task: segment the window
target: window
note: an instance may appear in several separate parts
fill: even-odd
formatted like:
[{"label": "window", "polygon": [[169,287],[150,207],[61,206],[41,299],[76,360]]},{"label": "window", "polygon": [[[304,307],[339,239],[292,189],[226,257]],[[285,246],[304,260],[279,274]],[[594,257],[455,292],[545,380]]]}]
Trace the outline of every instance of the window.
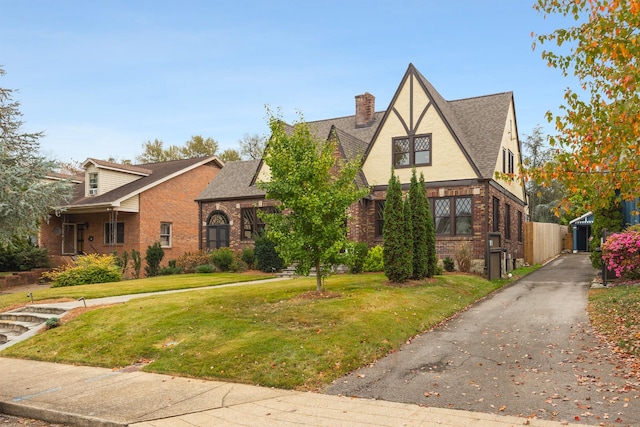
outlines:
[{"label": "window", "polygon": [[518,231],[518,241],[521,242],[523,241],[523,214],[520,210],[517,213],[517,219],[518,223],[517,227]]},{"label": "window", "polygon": [[258,211],[262,210],[269,213],[274,213],[276,208],[270,207],[266,207],[264,208],[247,208],[241,209],[241,240],[253,240],[258,235],[262,234],[265,229],[265,223],[259,218]]},{"label": "window", "polygon": [[506,148],[503,148],[502,153],[502,172],[505,173],[507,172],[507,152]]},{"label": "window", "polygon": [[171,247],[172,241],[172,223],[163,222],[161,223],[160,224],[160,241],[161,247],[167,247],[167,248]]},{"label": "window", "polygon": [[514,154],[509,149],[508,154],[508,173],[513,174],[515,165],[514,164]]},{"label": "window", "polygon": [[492,217],[493,221],[493,232],[499,232],[500,225],[499,208],[500,203],[498,198],[497,197],[493,197],[493,213]]},{"label": "window", "polygon": [[89,196],[93,196],[97,195],[98,189],[98,174],[96,173],[90,173],[89,176]]},{"label": "window", "polygon": [[472,205],[470,196],[463,198],[455,198],[455,225],[456,223],[455,234],[458,235],[472,235]]},{"label": "window", "polygon": [[435,227],[436,234],[443,235],[472,235],[472,201],[471,197],[452,197],[450,198],[435,198],[433,204]]},{"label": "window", "polygon": [[432,149],[431,145],[432,139],[432,134],[425,134],[406,137],[393,138],[393,161],[395,167],[405,167],[417,165],[431,165],[431,153]]},{"label": "window", "polygon": [[505,219],[505,240],[510,240],[511,238],[511,223],[510,210],[510,206],[509,204],[505,204],[505,209],[504,213]]},{"label": "window", "polygon": [[376,217],[375,232],[377,237],[383,236],[384,220],[384,216],[385,200],[375,201]]},{"label": "window", "polygon": [[210,249],[217,249],[223,247],[228,247],[230,243],[229,238],[229,232],[230,226],[228,218],[224,212],[220,211],[214,211],[210,216],[207,222],[206,240],[207,248]]},{"label": "window", "polygon": [[118,222],[116,223],[105,223],[105,229],[104,240],[105,244],[124,244],[124,222]]}]

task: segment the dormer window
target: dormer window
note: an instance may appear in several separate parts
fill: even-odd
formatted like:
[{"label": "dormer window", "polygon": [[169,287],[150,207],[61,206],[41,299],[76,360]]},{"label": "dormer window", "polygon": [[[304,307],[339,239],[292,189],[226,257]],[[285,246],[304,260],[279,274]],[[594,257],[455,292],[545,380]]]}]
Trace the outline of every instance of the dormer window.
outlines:
[{"label": "dormer window", "polygon": [[90,196],[94,196],[98,194],[98,174],[96,173],[90,173],[89,176],[89,194]]}]

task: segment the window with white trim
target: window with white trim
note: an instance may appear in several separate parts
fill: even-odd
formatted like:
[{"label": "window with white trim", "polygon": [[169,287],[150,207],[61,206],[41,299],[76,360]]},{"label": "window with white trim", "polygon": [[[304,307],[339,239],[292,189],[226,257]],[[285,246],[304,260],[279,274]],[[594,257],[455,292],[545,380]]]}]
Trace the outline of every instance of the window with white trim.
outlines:
[{"label": "window with white trim", "polygon": [[172,244],[172,223],[166,222],[160,222],[160,241],[161,247],[170,248]]},{"label": "window with white trim", "polygon": [[89,196],[93,196],[97,195],[98,191],[98,173],[90,173],[89,176]]}]

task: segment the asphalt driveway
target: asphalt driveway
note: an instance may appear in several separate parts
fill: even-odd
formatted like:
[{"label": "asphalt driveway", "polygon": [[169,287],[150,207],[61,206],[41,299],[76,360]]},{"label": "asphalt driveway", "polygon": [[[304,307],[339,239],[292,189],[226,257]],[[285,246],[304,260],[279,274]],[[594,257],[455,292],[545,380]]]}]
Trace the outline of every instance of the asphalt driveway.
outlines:
[{"label": "asphalt driveway", "polygon": [[324,392],[330,393],[447,408],[530,417],[596,425],[640,426],[640,394],[637,385],[624,378],[618,370],[616,356],[593,334],[586,312],[588,290],[596,271],[591,267],[588,254],[568,254],[560,257],[513,285],[480,302],[441,326],[414,339],[400,350],[365,368],[356,371],[338,380]]}]

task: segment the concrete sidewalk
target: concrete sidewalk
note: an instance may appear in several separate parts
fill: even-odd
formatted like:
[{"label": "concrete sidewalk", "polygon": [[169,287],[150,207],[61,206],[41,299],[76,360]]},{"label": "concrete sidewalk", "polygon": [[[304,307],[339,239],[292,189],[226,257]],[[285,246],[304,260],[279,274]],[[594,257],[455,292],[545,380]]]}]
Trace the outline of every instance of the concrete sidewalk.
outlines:
[{"label": "concrete sidewalk", "polygon": [[274,389],[254,386],[186,378],[141,372],[135,366],[116,370],[5,358],[0,358],[0,412],[12,415],[41,419],[49,422],[70,424],[76,426],[124,426],[147,427],[192,426],[298,426],[302,425],[317,426],[478,426],[497,427],[520,426],[556,427],[569,424],[550,421],[427,407],[389,402]]}]

